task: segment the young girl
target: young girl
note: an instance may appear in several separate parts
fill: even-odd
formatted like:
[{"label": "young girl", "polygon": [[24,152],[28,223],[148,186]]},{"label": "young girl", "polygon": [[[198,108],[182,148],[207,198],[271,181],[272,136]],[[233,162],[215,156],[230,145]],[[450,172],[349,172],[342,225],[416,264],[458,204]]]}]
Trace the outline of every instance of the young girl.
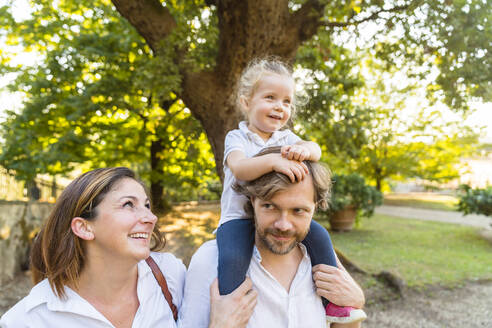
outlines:
[{"label": "young girl", "polygon": [[[295,83],[290,71],[284,63],[273,59],[260,59],[250,63],[241,76],[238,87],[238,105],[247,118],[247,122],[240,122],[239,128],[228,133],[225,140],[224,167],[224,187],[221,199],[221,216],[217,233],[217,243],[219,251],[218,277],[219,281],[219,290],[222,295],[229,294],[243,282],[250,263],[254,242],[254,222],[246,217],[244,210],[245,198],[237,193],[232,188],[236,179],[246,181],[253,180],[273,170],[286,174],[293,182],[302,180],[309,172],[302,160],[319,161],[321,154],[320,148],[315,142],[304,141],[288,129],[283,129],[295,112],[296,101],[295,94]],[[313,221],[308,234],[303,242],[311,258],[312,265],[323,264],[336,266],[336,258],[330,238],[325,228]],[[366,317],[364,311],[348,307],[340,307],[323,299],[328,322],[350,323],[362,320]],[[263,147],[282,146],[281,153],[254,157]]]}]

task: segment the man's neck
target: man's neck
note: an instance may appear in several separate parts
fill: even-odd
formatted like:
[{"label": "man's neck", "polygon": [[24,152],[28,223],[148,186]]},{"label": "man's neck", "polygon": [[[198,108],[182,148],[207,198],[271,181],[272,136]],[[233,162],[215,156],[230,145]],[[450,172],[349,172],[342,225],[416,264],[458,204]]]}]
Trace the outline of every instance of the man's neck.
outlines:
[{"label": "man's neck", "polygon": [[294,247],[289,253],[282,255],[275,254],[263,247],[259,246],[257,242],[257,247],[262,259],[261,264],[285,289],[288,293],[289,292],[291,284],[297,272],[300,262],[302,261],[303,255],[302,251],[299,246]]}]

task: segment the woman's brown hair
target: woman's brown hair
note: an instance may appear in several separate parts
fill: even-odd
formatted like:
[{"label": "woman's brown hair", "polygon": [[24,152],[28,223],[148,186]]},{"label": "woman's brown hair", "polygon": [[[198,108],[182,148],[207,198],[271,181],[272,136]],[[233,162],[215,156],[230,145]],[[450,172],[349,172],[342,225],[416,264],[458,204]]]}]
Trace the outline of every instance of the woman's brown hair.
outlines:
[{"label": "woman's brown hair", "polygon": [[[53,209],[38,235],[35,239],[32,247],[30,261],[33,281],[35,284],[47,277],[51,287],[57,296],[62,298],[65,296],[64,285],[76,285],[85,262],[85,251],[83,241],[71,231],[71,220],[76,217],[81,217],[87,220],[93,220],[97,215],[96,207],[103,200],[105,196],[118,181],[124,178],[130,178],[142,184],[147,192],[145,187],[135,176],[133,171],[125,167],[95,169],[78,177],[67,186],[58,199]],[[165,244],[165,240],[156,223],[152,236],[152,250],[161,250]]]}]

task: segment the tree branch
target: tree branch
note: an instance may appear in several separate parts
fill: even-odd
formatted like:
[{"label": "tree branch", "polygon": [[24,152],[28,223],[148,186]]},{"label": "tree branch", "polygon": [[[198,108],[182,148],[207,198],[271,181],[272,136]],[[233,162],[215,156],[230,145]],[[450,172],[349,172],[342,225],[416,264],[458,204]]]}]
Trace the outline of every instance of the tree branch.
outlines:
[{"label": "tree branch", "polygon": [[392,8],[388,9],[381,9],[375,12],[369,16],[365,18],[351,21],[357,16],[355,14],[351,15],[347,22],[322,22],[321,24],[322,26],[331,27],[336,27],[355,26],[364,22],[372,20],[378,18],[381,13],[392,13],[402,11],[408,9],[412,4],[413,3],[408,3],[410,4],[400,6],[396,6]]},{"label": "tree branch", "polygon": [[308,0],[301,8],[292,14],[292,29],[298,31],[300,43],[311,38],[316,33],[318,28],[324,24],[321,19],[324,15],[324,9],[326,5],[321,3],[317,0]]},{"label": "tree branch", "polygon": [[143,37],[154,52],[156,51],[160,42],[166,38],[177,25],[175,20],[167,8],[163,6],[159,0],[142,0],[138,1],[130,0],[112,0],[112,2],[120,14],[128,20],[137,30],[139,34]]}]

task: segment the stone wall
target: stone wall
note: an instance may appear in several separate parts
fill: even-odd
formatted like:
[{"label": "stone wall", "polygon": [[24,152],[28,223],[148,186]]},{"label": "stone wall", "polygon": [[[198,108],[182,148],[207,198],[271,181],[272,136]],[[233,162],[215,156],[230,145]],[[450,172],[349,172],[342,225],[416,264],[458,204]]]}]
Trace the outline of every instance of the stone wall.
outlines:
[{"label": "stone wall", "polygon": [[44,219],[46,219],[54,205],[50,203],[14,201],[0,201],[0,283],[11,279],[22,270],[28,268],[30,243],[38,231]]}]

